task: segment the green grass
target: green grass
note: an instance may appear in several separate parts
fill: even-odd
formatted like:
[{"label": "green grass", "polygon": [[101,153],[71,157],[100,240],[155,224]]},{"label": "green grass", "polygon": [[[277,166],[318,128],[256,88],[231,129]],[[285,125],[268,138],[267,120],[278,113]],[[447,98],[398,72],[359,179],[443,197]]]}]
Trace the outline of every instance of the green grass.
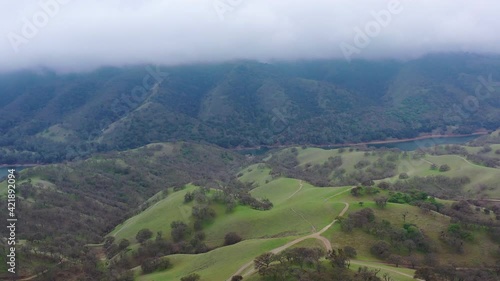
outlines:
[{"label": "green grass", "polygon": [[185,189],[171,194],[166,198],[158,202],[139,214],[127,220],[123,223],[117,226],[110,234],[118,240],[125,238],[130,240],[133,244],[135,241],[135,236],[140,229],[147,228],[154,230],[154,233],[161,231],[166,235],[170,233],[170,223],[176,220],[180,220],[187,221],[191,215],[191,207],[183,204],[184,196],[188,191],[192,191],[196,189],[196,186],[188,185]]},{"label": "green grass", "polygon": [[[203,280],[225,280],[240,267],[259,255],[280,246],[293,239],[319,230],[333,220],[344,207],[343,201],[349,203],[350,207],[347,214],[368,207],[373,209],[378,220],[386,219],[396,227],[401,227],[404,223],[402,213],[408,212],[406,222],[415,224],[434,241],[440,261],[459,264],[478,265],[488,260],[496,246],[483,231],[474,231],[475,241],[465,244],[465,255],[458,255],[439,242],[439,232],[446,230],[450,222],[449,218],[436,213],[424,214],[419,208],[408,205],[390,204],[384,209],[378,208],[373,201],[373,196],[354,197],[348,192],[351,187],[338,187],[318,188],[296,179],[286,178],[271,179],[269,168],[263,164],[255,164],[240,170],[240,180],[254,183],[256,187],[250,193],[257,198],[267,198],[275,205],[271,210],[265,211],[254,210],[246,206],[237,206],[232,213],[226,213],[224,206],[215,204],[211,206],[216,210],[217,216],[213,222],[205,225],[203,230],[207,235],[206,243],[213,247],[222,245],[224,234],[234,230],[246,240],[235,245],[219,248],[207,253],[198,255],[174,255],[169,257],[175,267],[166,271],[144,276],[140,275],[138,280],[178,280],[183,276],[196,272],[201,275]],[[186,192],[194,190],[196,186],[187,186],[187,188],[172,194],[136,216],[128,220],[110,233],[119,239],[126,238],[133,242],[136,232],[143,228],[150,228],[153,232],[162,231],[165,237],[170,237],[170,221],[179,220],[192,223],[191,214],[192,203],[184,204],[183,200]],[[399,172],[406,172],[411,176],[439,175],[454,176],[469,176],[472,182],[467,188],[482,183],[498,181],[497,169],[491,169],[468,163],[455,155],[427,156],[421,160],[409,160],[398,159]],[[356,270],[360,264],[382,269],[380,276],[385,272],[389,273],[394,280],[408,281],[413,279],[394,272],[395,271],[413,275],[414,270],[394,267],[380,263],[370,252],[370,248],[377,238],[358,229],[350,233],[343,233],[338,222],[322,235],[330,240],[334,248],[353,246],[358,251],[357,264],[352,264],[351,269]],[[373,162],[381,156],[365,155],[364,152],[345,152],[339,155],[338,150],[325,150],[314,148],[298,148],[300,165],[307,163],[321,164],[331,156],[342,155],[344,168],[354,170],[354,165],[363,158]],[[447,164],[451,166],[451,171],[443,173],[430,170],[430,164],[424,160],[438,164]],[[293,247],[323,247],[319,241],[309,239],[295,245]],[[258,276],[254,275],[245,279],[258,281]],[[360,201],[364,202],[363,206],[358,205]]]},{"label": "green grass", "polygon": [[312,239],[307,239],[296,244],[290,247],[290,249],[299,248],[319,248],[324,250],[324,246],[322,242],[321,241],[317,239],[311,238]]},{"label": "green grass", "polygon": [[[360,208],[359,204],[351,203],[348,213],[353,212],[368,207],[375,211],[375,216],[379,221],[383,219],[390,221],[393,226],[398,227],[402,227],[405,222],[402,215],[404,212],[408,212],[406,219],[406,223],[413,223],[435,242],[433,246],[435,250],[439,253],[439,258],[442,262],[447,263],[478,265],[490,262],[491,255],[498,246],[489,239],[484,230],[474,231],[474,241],[466,243],[464,247],[465,254],[458,255],[452,251],[443,244],[439,242],[439,238],[441,231],[446,231],[450,222],[449,218],[437,213],[423,214],[419,208],[409,205],[389,203],[386,208],[382,209],[378,208],[368,197],[363,198],[355,198],[355,202],[364,201],[364,206]],[[366,233],[360,229],[356,229],[351,233],[346,233],[341,230],[339,224],[336,224],[322,235],[331,241],[334,248],[341,248],[347,246],[352,246],[358,251],[358,260],[369,261],[376,261],[377,259],[370,254],[370,248],[373,243],[377,241],[376,237]],[[347,198],[343,199],[345,201],[349,201]]]},{"label": "green grass", "polygon": [[247,167],[240,172],[241,173],[243,174],[239,179],[244,182],[253,182],[258,186],[262,185],[266,183],[266,181],[272,181],[272,177],[268,174],[272,171],[264,164],[255,164]]},{"label": "green grass", "polygon": [[268,198],[273,202],[274,206],[271,210],[265,211],[254,210],[244,206],[240,206],[235,209],[234,213],[227,215],[225,214],[216,219],[215,222],[204,229],[208,240],[216,238],[221,244],[223,236],[226,232],[235,231],[239,233],[245,239],[303,235],[317,231],[332,221],[345,206],[341,203],[326,202],[322,199],[329,197],[347,189],[345,188],[315,188],[305,183],[302,189],[297,193],[295,193],[299,188],[298,180],[284,179],[278,179],[253,190],[252,195],[258,198]]},{"label": "green grass", "polygon": [[500,176],[499,169],[486,167],[467,162],[467,161],[460,156],[454,155],[432,156],[429,155],[424,158],[438,165],[448,164],[451,168],[451,170],[440,174],[450,177],[454,177],[467,176],[472,181],[465,187],[465,191],[470,193],[472,197],[476,197],[479,192],[478,187],[481,184],[486,184],[494,189],[484,191],[483,196],[496,198],[500,198],[500,189],[499,182]]},{"label": "green grass", "polygon": [[359,261],[355,260],[351,262],[350,270],[357,271],[361,267],[365,266],[372,270],[375,269],[381,269],[377,276],[379,277],[383,277],[385,273],[389,274],[391,278],[395,281],[414,281],[415,279],[401,274],[399,273],[403,273],[414,277],[415,270],[410,269],[402,267],[394,267],[378,263],[373,262]]},{"label": "green grass", "polygon": [[[384,180],[393,182],[398,180],[399,174],[404,172],[410,176],[430,176],[443,175],[449,177],[457,177],[466,176],[470,178],[471,182],[464,187],[464,191],[468,193],[471,198],[483,197],[500,198],[500,184],[499,169],[486,167],[472,163],[461,156],[455,155],[441,155],[439,156],[427,155],[422,159],[413,159],[414,152],[409,152],[407,160],[401,157],[395,162],[398,166],[396,176]],[[299,167],[308,164],[322,164],[327,161],[329,157],[336,156],[341,156],[343,161],[341,168],[345,169],[347,174],[357,171],[353,166],[361,160],[367,160],[373,163],[381,157],[377,155],[365,155],[365,152],[358,151],[339,153],[338,149],[328,150],[317,148],[297,148],[298,152]],[[438,165],[448,164],[452,169],[447,172],[431,171],[431,163]],[[500,145],[492,145],[493,150],[490,156],[494,155],[494,150],[500,148]],[[480,191],[479,186],[483,184],[488,186],[488,189]],[[478,150],[481,148],[465,147],[471,150]],[[391,153],[387,152],[382,158],[384,158]]]},{"label": "green grass", "polygon": [[[38,177],[33,177],[32,179],[31,177],[32,183],[32,185],[36,186],[38,188],[54,188],[55,186],[51,183],[47,181],[43,180]],[[7,181],[4,181],[0,182],[0,198],[6,195],[8,191],[7,187],[8,185]],[[29,181],[25,179],[26,180],[16,180],[16,188],[22,183]]]},{"label": "green grass", "polygon": [[[415,279],[396,273],[399,272],[410,275],[414,275],[415,270],[400,267],[398,268],[378,263],[374,262],[356,261],[352,261],[349,269],[353,271],[357,271],[359,267],[366,266],[371,270],[376,269],[374,270],[381,269],[377,276],[382,277],[386,273],[388,273],[394,281],[415,281]],[[262,280],[258,274],[254,274],[246,278],[243,280],[250,281],[260,281]],[[330,266],[324,262],[326,267]]]},{"label": "green grass", "polygon": [[[161,272],[140,276],[137,280],[144,281],[167,281],[178,280],[182,277],[194,273],[201,275],[203,281],[223,281],[227,279],[243,265],[251,261],[256,257],[263,253],[287,243],[291,238],[277,238],[275,239],[269,239],[247,240],[234,245],[220,248],[207,253],[195,255],[176,255],[168,256],[173,265],[171,269]],[[140,272],[140,268],[135,270]]]},{"label": "green grass", "polygon": [[[302,235],[317,231],[332,221],[344,207],[344,204],[323,200],[348,189],[349,188],[318,188],[305,183],[299,193],[299,181],[294,179],[279,178],[253,190],[252,195],[258,198],[269,198],[275,206],[270,210],[266,211],[254,210],[247,206],[237,206],[232,213],[226,213],[224,207],[219,205],[213,206],[218,216],[212,223],[205,225],[203,230],[206,234],[206,241],[209,246],[222,246],[224,236],[227,232],[236,231],[245,239],[269,238]],[[183,204],[185,192],[195,190],[195,186],[189,186],[185,189],[171,194],[166,198],[119,225],[110,234],[118,240],[125,238],[135,244],[135,236],[140,229],[149,228],[154,233],[161,231],[166,238],[170,237],[170,222],[180,220],[192,223],[191,212],[192,204]]]}]

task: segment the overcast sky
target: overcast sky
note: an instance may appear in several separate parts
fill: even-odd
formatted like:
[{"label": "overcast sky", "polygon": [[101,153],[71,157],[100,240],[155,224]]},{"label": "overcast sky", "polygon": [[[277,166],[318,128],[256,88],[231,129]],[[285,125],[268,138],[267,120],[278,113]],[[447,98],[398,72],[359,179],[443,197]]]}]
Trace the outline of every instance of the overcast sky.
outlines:
[{"label": "overcast sky", "polygon": [[253,59],[268,61],[273,59],[356,58],[414,58],[429,52],[454,51],[485,53],[500,53],[500,38],[498,34],[500,26],[500,0],[405,0],[397,1],[375,0],[23,0],[0,0],[0,71],[42,66],[65,71],[86,70],[105,65],[117,66],[144,63],[171,64],[238,59]]}]

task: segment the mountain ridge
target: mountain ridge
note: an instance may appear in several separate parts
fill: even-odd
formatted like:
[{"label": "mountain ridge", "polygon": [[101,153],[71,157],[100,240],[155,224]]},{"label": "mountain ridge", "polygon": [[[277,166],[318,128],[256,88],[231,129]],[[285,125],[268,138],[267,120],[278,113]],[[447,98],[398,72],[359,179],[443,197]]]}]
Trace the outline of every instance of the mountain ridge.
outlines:
[{"label": "mountain ridge", "polygon": [[248,61],[214,64],[167,67],[140,66],[119,68],[105,68],[86,73],[60,75],[49,72],[42,75],[31,72],[0,75],[0,87],[3,91],[0,112],[4,117],[0,122],[0,163],[12,163],[16,160],[27,163],[39,162],[46,163],[85,158],[96,152],[136,148],[150,143],[182,140],[207,142],[226,148],[290,144],[336,144],[362,142],[392,138],[411,138],[425,132],[467,134],[481,129],[496,130],[500,123],[500,86],[493,80],[500,75],[500,59],[496,56],[483,56],[467,54],[437,54],[406,62],[390,61],[313,61],[262,63]]}]

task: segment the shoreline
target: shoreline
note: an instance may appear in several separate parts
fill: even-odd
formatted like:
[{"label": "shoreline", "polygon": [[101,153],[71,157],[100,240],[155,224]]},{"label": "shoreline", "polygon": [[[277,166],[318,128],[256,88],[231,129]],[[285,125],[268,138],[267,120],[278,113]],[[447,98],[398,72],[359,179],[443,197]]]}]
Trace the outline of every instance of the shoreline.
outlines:
[{"label": "shoreline", "polygon": [[439,138],[469,137],[470,136],[480,136],[489,134],[490,132],[485,131],[483,132],[477,132],[470,134],[456,134],[434,135],[424,135],[412,138],[401,139],[397,139],[379,140],[366,142],[354,143],[325,144],[316,144],[292,145],[294,144],[286,145],[265,145],[253,147],[232,148],[231,150],[239,151],[259,149],[266,148],[270,149],[277,148],[282,148],[298,146],[317,147],[321,148],[324,147],[339,147],[356,146],[371,145],[382,144],[401,143],[421,140]]},{"label": "shoreline", "polygon": [[[430,135],[430,134],[418,136],[419,137],[400,139],[394,139],[378,140],[366,142],[352,143],[345,143],[323,144],[295,144],[273,145],[265,145],[249,147],[223,148],[234,151],[257,150],[265,148],[269,149],[282,148],[302,146],[323,148],[326,147],[342,147],[357,146],[372,145],[385,144],[400,143],[416,141],[428,139],[448,138],[461,137],[466,137],[479,136],[486,135],[490,133],[489,131],[482,131],[469,134],[448,134]],[[34,167],[38,166],[47,165],[42,163],[38,164],[31,163],[23,164],[16,163],[14,164],[0,164],[0,168],[19,167]]]},{"label": "shoreline", "polygon": [[45,164],[0,164],[0,168],[17,167],[32,167],[44,165]]}]

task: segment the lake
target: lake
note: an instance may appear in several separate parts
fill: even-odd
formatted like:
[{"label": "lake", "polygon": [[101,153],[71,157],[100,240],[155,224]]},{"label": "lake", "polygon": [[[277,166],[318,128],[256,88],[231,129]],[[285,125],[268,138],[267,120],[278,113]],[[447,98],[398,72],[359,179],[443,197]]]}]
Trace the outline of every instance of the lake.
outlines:
[{"label": "lake", "polygon": [[438,145],[455,144],[464,144],[475,139],[479,137],[479,135],[472,136],[449,137],[437,138],[432,138],[419,140],[400,142],[395,143],[379,144],[372,144],[367,146],[379,148],[381,147],[392,148],[397,148],[403,151],[413,151],[419,148],[425,148],[434,146]]},{"label": "lake", "polygon": [[[382,144],[370,144],[366,146],[370,147],[381,148],[381,147],[392,148],[397,148],[403,151],[413,151],[419,148],[425,148],[434,146],[438,145],[453,144],[464,144],[477,138],[481,135],[474,135],[472,136],[443,137],[430,138],[428,139],[405,141]],[[262,147],[258,149],[254,148],[237,150],[237,152],[242,154],[261,155],[266,153],[271,149],[268,147]],[[327,149],[337,149],[343,147],[340,145],[333,145],[331,146],[323,146],[320,148]],[[315,147],[313,144],[308,147]]]},{"label": "lake", "polygon": [[8,175],[8,170],[11,169],[15,169],[17,173],[18,172],[28,167],[24,166],[15,166],[13,167],[0,167],[0,179],[2,179],[6,176]]}]

